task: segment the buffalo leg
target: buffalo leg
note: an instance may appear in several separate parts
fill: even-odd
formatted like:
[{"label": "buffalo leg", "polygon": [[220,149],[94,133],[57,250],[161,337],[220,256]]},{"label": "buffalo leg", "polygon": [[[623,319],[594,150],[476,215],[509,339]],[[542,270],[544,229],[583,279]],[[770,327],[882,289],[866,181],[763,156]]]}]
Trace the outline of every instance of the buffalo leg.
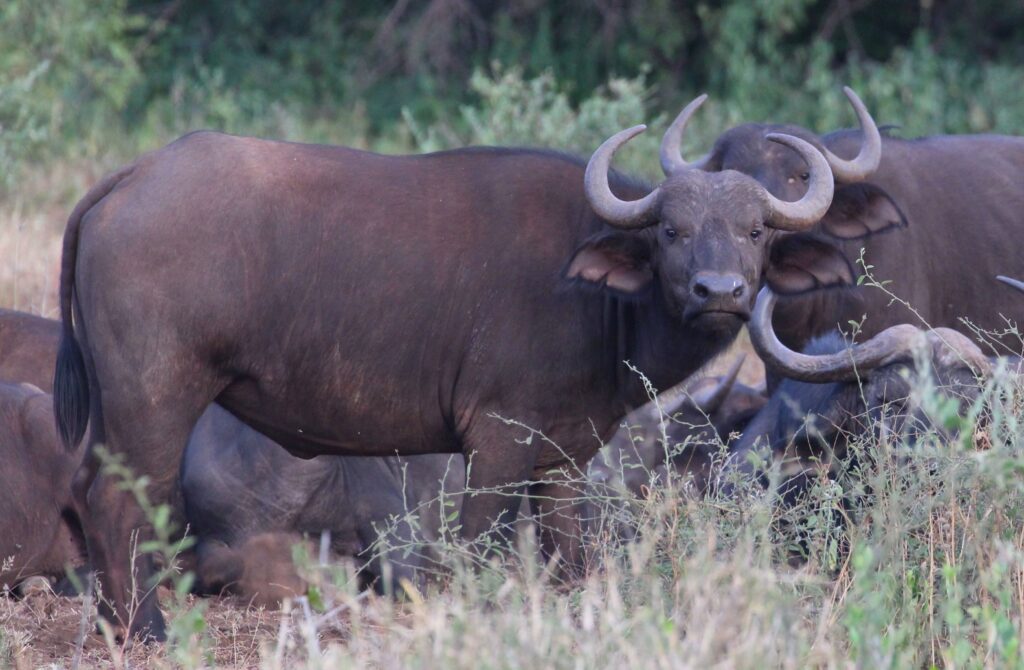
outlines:
[{"label": "buffalo leg", "polygon": [[536,443],[528,443],[529,431],[488,416],[472,428],[464,439],[464,450],[467,460],[467,494],[462,505],[462,537],[474,543],[484,556],[495,554],[507,548],[514,534],[514,523],[521,505],[524,487],[532,472],[537,453]]},{"label": "buffalo leg", "polygon": [[[122,385],[107,385],[103,400],[103,426],[97,426],[94,418],[88,453],[75,478],[75,495],[91,560],[102,589],[100,615],[113,625],[118,635],[161,640],[165,638],[164,621],[159,609],[156,594],[154,557],[150,554],[138,554],[136,547],[153,538],[153,529],[134,493],[126,489],[123,477],[103,466],[97,449],[101,438],[111,458],[122,457],[133,478],[147,477],[146,495],[154,505],[167,502],[178,473],[182,454],[189,435],[207,401],[159,394],[151,388],[140,389],[122,381]],[[181,390],[186,384],[171,385],[165,387]]]},{"label": "buffalo leg", "polygon": [[581,516],[582,504],[578,499],[580,495],[579,485],[566,479],[561,481],[557,479],[559,473],[555,472],[552,480],[531,484],[529,494],[532,511],[537,520],[541,547],[545,559],[549,559],[557,554],[560,558],[559,573],[565,580],[572,581],[584,575],[584,557]]}]

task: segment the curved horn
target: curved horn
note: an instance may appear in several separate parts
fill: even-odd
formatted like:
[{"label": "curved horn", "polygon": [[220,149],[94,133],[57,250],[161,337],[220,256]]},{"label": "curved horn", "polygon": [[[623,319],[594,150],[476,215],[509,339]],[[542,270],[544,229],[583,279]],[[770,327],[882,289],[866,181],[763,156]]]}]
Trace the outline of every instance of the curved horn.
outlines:
[{"label": "curved horn", "polygon": [[834,190],[834,185],[832,173],[823,155],[809,143],[799,138],[785,134],[772,133],[765,136],[768,140],[785,145],[795,150],[803,157],[809,168],[810,178],[808,190],[801,200],[794,202],[779,200],[761,187],[771,212],[769,225],[780,230],[801,231],[809,229],[823,217],[830,207]]},{"label": "curved horn", "polygon": [[693,402],[705,415],[710,415],[717,411],[728,396],[736,382],[741,368],[746,359],[746,353],[738,356],[727,372],[713,388],[693,395]]},{"label": "curved horn", "polygon": [[881,159],[882,147],[881,135],[872,117],[863,103],[854,91],[848,87],[844,87],[843,91],[853,107],[857,116],[864,139],[859,153],[853,160],[846,160],[837,156],[824,147],[822,151],[833,173],[835,180],[841,183],[856,183],[864,180],[872,174],[877,169]]},{"label": "curved horn", "polygon": [[903,324],[890,327],[865,342],[853,345],[848,349],[828,355],[809,355],[796,352],[788,348],[779,341],[772,327],[771,318],[777,297],[767,285],[760,292],[757,298],[749,328],[753,346],[766,365],[788,378],[811,383],[819,383],[855,380],[858,375],[889,363],[911,352],[915,343],[921,339],[921,331],[913,325]]},{"label": "curved horn", "polygon": [[675,172],[688,169],[705,170],[709,163],[711,156],[710,152],[691,164],[682,157],[681,148],[682,139],[686,128],[692,116],[708,97],[708,94],[702,94],[689,103],[679,114],[664,134],[660,149],[660,160],[663,171],[666,176],[670,176]]},{"label": "curved horn", "polygon": [[1016,279],[1004,276],[997,276],[996,279],[1001,282],[1018,290],[1024,292],[1024,283]]},{"label": "curved horn", "polygon": [[991,362],[971,339],[958,331],[945,327],[938,327],[928,332],[927,337],[932,346],[934,360],[939,367],[948,368],[956,367],[960,364],[966,364],[977,374],[990,374],[992,367]]},{"label": "curved horn", "polygon": [[622,145],[646,129],[646,125],[639,125],[619,132],[608,139],[595,151],[587,165],[584,177],[585,194],[591,206],[598,215],[611,225],[624,229],[636,229],[646,227],[650,222],[650,214],[659,197],[659,189],[656,189],[642,199],[635,201],[623,201],[613,194],[608,183],[608,173],[613,155]]}]

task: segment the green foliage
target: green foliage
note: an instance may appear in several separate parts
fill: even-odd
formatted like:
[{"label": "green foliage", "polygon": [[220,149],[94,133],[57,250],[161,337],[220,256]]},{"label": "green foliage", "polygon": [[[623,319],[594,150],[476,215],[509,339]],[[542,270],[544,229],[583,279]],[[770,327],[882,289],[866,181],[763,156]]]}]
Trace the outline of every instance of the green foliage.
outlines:
[{"label": "green foliage", "polygon": [[181,554],[194,546],[194,538],[184,533],[173,520],[171,506],[166,503],[153,503],[148,492],[150,480],[145,476],[138,477],[124,464],[122,455],[109,453],[104,447],[97,447],[97,455],[103,465],[104,475],[115,479],[120,489],[130,494],[139,505],[149,526],[150,537],[135,546],[134,551],[139,555],[151,554],[163,566],[148,584],[134,584],[134,588],[143,592],[153,589],[168,581],[172,587],[173,599],[167,631],[168,654],[179,667],[203,667],[210,662],[208,632],[204,615],[208,604],[204,602],[189,603],[189,598],[195,582],[195,574],[180,569]]},{"label": "green foliage", "polygon": [[[597,148],[608,136],[646,119],[648,92],[644,75],[631,79],[613,79],[575,106],[550,71],[532,79],[525,79],[521,68],[503,69],[495,65],[493,77],[478,69],[470,79],[470,88],[480,99],[478,105],[461,107],[456,121],[438,123],[423,129],[407,109],[403,112],[419,151],[431,151],[466,145],[494,145],[531,146],[562,149],[585,155]],[[636,139],[617,165],[641,172],[650,172],[657,167],[656,158],[660,137],[657,130]],[[664,117],[660,115],[651,120],[656,129],[663,125]]]},{"label": "green foliage", "polygon": [[180,0],[55,0],[51,2],[12,0],[0,6],[0,153],[8,186],[15,185],[20,165],[63,157],[109,155],[125,159],[198,127],[298,140],[336,142],[393,152],[479,142],[557,146],[586,154],[615,130],[647,121],[652,131],[628,151],[623,164],[649,175],[656,173],[649,152],[663,123],[701,90],[712,96],[690,133],[688,151],[701,152],[728,126],[747,121],[784,121],[822,132],[852,124],[853,118],[839,87],[853,84],[881,122],[898,125],[905,136],[945,132],[1016,132],[1024,124],[1023,9],[988,0],[974,0],[961,12],[952,11],[947,0],[919,3],[859,3],[774,0],[679,3],[657,0],[617,3],[576,0],[555,4],[521,0],[504,3],[468,3],[459,1],[284,3],[256,0],[197,3]]},{"label": "green foliage", "polygon": [[41,123],[51,129],[59,128],[66,119],[75,119],[75,130],[103,121],[105,115],[115,114],[126,105],[131,94],[143,77],[132,49],[136,43],[129,34],[140,26],[140,17],[127,9],[127,0],[61,0],[57,2],[9,2],[0,7],[0,72],[6,80],[16,82],[32,77],[33,94],[22,99],[22,106],[37,116]]},{"label": "green foliage", "polygon": [[0,79],[0,164],[5,168],[0,175],[0,186],[9,187],[14,183],[20,169],[23,157],[42,147],[48,138],[47,128],[44,124],[44,112],[38,109],[32,100],[33,90],[37,81],[49,68],[49,62],[44,61],[22,76],[10,77],[9,75]]}]

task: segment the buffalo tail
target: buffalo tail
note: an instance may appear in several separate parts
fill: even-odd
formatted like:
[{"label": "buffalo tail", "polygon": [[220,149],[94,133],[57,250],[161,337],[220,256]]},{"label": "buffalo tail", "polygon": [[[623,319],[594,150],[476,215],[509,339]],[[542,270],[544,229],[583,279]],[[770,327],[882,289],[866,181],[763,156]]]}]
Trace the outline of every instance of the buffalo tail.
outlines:
[{"label": "buffalo tail", "polygon": [[90,402],[89,381],[82,349],[76,337],[73,319],[74,283],[81,224],[86,214],[132,172],[134,165],[123,168],[106,177],[90,190],[76,206],[69,217],[63,241],[60,283],[60,305],[62,325],[62,334],[54,373],[53,392],[54,413],[59,434],[66,448],[74,449],[82,439],[90,417]]}]

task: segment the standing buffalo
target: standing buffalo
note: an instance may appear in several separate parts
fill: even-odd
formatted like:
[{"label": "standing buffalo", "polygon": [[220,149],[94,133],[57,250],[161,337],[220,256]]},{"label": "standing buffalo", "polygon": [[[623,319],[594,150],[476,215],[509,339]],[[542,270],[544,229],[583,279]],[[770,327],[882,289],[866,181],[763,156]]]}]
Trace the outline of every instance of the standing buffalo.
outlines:
[{"label": "standing buffalo", "polygon": [[[267,577],[254,577],[273,563],[272,580],[296,585],[289,546],[303,535],[330,531],[334,553],[360,558],[366,580],[380,579],[384,573],[373,545],[381,538],[398,549],[382,552],[391,564],[391,582],[380,586],[394,591],[402,578],[416,581],[415,570],[431,558],[416,546],[439,539],[440,525],[460,503],[465,476],[462,458],[437,455],[402,458],[325,457],[309,460],[297,459],[217,406],[211,406],[201,417],[190,438],[180,474],[185,521],[198,541],[196,571],[201,587],[209,591],[225,590],[268,603],[278,591]],[[48,408],[41,416],[36,408],[19,417],[5,412],[0,428],[9,435],[0,443],[9,470],[27,481],[6,486],[12,500],[0,499],[4,538],[20,548],[1,555],[14,561],[13,569],[0,572],[0,585],[34,574],[60,574],[65,563],[82,564],[85,550],[78,521],[70,509],[70,482],[82,453],[62,450],[53,424],[49,396],[41,400],[29,389],[0,382],[0,410],[11,403]],[[11,310],[0,310],[0,381],[26,383],[49,392],[61,333],[60,322]],[[33,509],[33,527],[16,526],[21,508]],[[52,537],[55,528],[60,528],[48,551],[38,548]],[[255,546],[262,548],[255,562],[247,553]],[[444,509],[437,507],[442,490],[448,492]],[[22,431],[26,439],[10,437]]]},{"label": "standing buffalo", "polygon": [[[471,149],[396,158],[342,148],[277,142],[205,132],[190,134],[116,172],[94,187],[73,210],[65,233],[60,294],[64,333],[56,369],[55,408],[61,435],[75,445],[90,425],[89,453],[74,485],[91,557],[113,602],[101,614],[131,632],[164,637],[162,616],[145,585],[153,570],[150,556],[131,561],[131,531],[147,526],[137,502],[101,470],[94,445],[103,444],[140,476],[148,476],[154,500],[171,490],[191,428],[212,401],[299,456],[465,453],[469,487],[483,491],[465,500],[461,524],[467,539],[505,527],[519,506],[520,482],[541,477],[530,488],[534,510],[546,519],[541,545],[548,555],[558,550],[570,575],[581,562],[578,517],[568,498],[573,490],[550,472],[586,463],[619,417],[645,397],[622,361],[635,363],[661,389],[676,384],[729,344],[748,317],[752,295],[763,274],[782,292],[852,279],[852,267],[837,249],[815,238],[795,235],[765,253],[768,227],[800,231],[822,218],[831,201],[833,179],[823,156],[804,141],[783,135],[771,139],[794,147],[809,164],[810,189],[798,202],[780,201],[747,175],[676,169],[654,190],[608,171],[612,153],[644,127],[619,132],[599,148],[588,164],[547,151]],[[135,583],[144,593],[131,620],[127,609]]]},{"label": "standing buffalo", "polygon": [[[1024,258],[1011,241],[1018,239],[1024,202],[1024,138],[992,135],[938,136],[907,140],[882,135],[853,91],[844,89],[860,120],[860,132],[844,130],[821,136],[793,125],[744,124],[725,132],[695,165],[705,170],[736,170],[754,177],[773,194],[784,199],[798,199],[806,190],[809,173],[799,154],[766,138],[771,133],[785,133],[802,138],[823,152],[835,175],[836,187],[832,205],[817,227],[823,235],[844,241],[848,258],[857,259],[862,246],[872,275],[912,308],[892,303],[886,292],[869,286],[843,292],[818,292],[780,301],[774,322],[781,340],[798,349],[811,338],[868,316],[859,335],[867,338],[897,323],[922,323],[972,332],[961,317],[987,330],[1005,330],[1002,314],[1024,323],[1024,302],[1006,303],[991,285],[990,267],[1024,275]],[[859,239],[867,233],[905,226],[897,235]],[[672,128],[680,138],[690,116],[682,114]],[[858,153],[854,160],[840,158]]]}]

